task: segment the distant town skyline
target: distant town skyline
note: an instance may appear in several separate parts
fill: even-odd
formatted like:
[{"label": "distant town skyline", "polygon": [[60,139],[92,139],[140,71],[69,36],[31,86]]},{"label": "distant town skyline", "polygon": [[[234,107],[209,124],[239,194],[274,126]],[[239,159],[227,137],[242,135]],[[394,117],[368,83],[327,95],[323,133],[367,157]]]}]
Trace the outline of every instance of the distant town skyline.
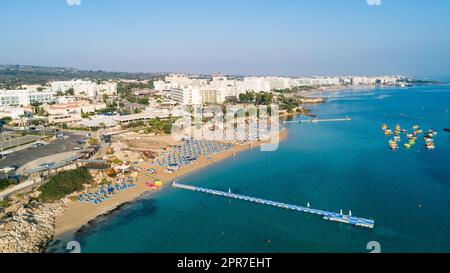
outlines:
[{"label": "distant town skyline", "polygon": [[0,30],[4,38],[0,44],[0,63],[62,67],[70,67],[79,69],[130,72],[167,72],[201,74],[223,73],[228,75],[283,76],[401,75],[414,76],[448,76],[450,69],[450,37],[445,34],[450,23],[450,2],[442,0],[434,1],[384,1],[379,5],[365,0],[337,1],[322,0],[318,1],[236,1],[182,1],[178,0],[160,1],[108,1],[102,0],[80,1],[44,1],[6,0],[0,2]]}]

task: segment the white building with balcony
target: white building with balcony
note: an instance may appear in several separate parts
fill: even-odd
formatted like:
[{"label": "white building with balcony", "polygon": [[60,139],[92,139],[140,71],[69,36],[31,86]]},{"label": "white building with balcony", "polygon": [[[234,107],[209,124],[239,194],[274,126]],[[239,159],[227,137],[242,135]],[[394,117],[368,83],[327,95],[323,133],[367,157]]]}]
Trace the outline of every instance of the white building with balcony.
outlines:
[{"label": "white building with balcony", "polygon": [[195,88],[189,87],[191,88],[174,88],[170,90],[170,95],[169,95],[171,99],[182,105],[201,105],[202,101],[201,96],[201,92],[199,88]]},{"label": "white building with balcony", "polygon": [[55,101],[54,92],[50,91],[42,91],[20,90],[0,90],[0,106],[17,106],[24,105],[24,106],[32,104],[33,102],[44,103],[50,103]]}]

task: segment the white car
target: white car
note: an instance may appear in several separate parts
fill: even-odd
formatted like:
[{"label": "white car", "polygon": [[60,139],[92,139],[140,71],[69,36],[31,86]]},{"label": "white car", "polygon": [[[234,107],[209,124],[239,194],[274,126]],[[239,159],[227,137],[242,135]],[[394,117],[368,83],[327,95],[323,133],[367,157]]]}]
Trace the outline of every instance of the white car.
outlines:
[{"label": "white car", "polygon": [[38,148],[43,146],[46,144],[39,142],[32,144],[33,149],[34,148]]}]

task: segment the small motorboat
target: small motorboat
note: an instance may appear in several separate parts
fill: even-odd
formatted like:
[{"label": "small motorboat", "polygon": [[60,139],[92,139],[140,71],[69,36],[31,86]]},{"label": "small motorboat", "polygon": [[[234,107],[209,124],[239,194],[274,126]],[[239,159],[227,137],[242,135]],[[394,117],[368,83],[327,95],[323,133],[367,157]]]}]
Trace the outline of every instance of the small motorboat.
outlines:
[{"label": "small motorboat", "polygon": [[435,146],[433,145],[428,145],[424,147],[429,150],[434,150],[435,148]]},{"label": "small motorboat", "polygon": [[398,145],[396,141],[394,140],[390,140],[389,142],[389,146],[391,150],[396,150],[398,149]]},{"label": "small motorboat", "polygon": [[450,128],[445,128],[444,131],[446,132],[450,132]]}]

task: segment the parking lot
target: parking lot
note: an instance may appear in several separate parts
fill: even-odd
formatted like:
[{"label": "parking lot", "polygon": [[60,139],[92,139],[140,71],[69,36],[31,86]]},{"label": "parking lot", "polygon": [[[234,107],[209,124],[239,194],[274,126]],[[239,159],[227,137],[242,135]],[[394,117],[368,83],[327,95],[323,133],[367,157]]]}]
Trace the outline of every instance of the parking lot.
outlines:
[{"label": "parking lot", "polygon": [[27,163],[38,159],[47,156],[64,152],[73,151],[75,147],[80,146],[75,142],[86,138],[85,133],[81,132],[79,133],[64,133],[66,137],[63,139],[52,141],[48,144],[38,148],[30,147],[26,149],[18,151],[12,153],[7,155],[8,158],[0,159],[0,168],[10,167],[11,166],[18,167],[22,166]]},{"label": "parking lot", "polygon": [[42,139],[42,136],[38,135],[28,135],[24,136],[9,136],[3,140],[4,139],[0,138],[0,149],[3,150],[8,148],[15,147],[31,143],[38,140]]}]

